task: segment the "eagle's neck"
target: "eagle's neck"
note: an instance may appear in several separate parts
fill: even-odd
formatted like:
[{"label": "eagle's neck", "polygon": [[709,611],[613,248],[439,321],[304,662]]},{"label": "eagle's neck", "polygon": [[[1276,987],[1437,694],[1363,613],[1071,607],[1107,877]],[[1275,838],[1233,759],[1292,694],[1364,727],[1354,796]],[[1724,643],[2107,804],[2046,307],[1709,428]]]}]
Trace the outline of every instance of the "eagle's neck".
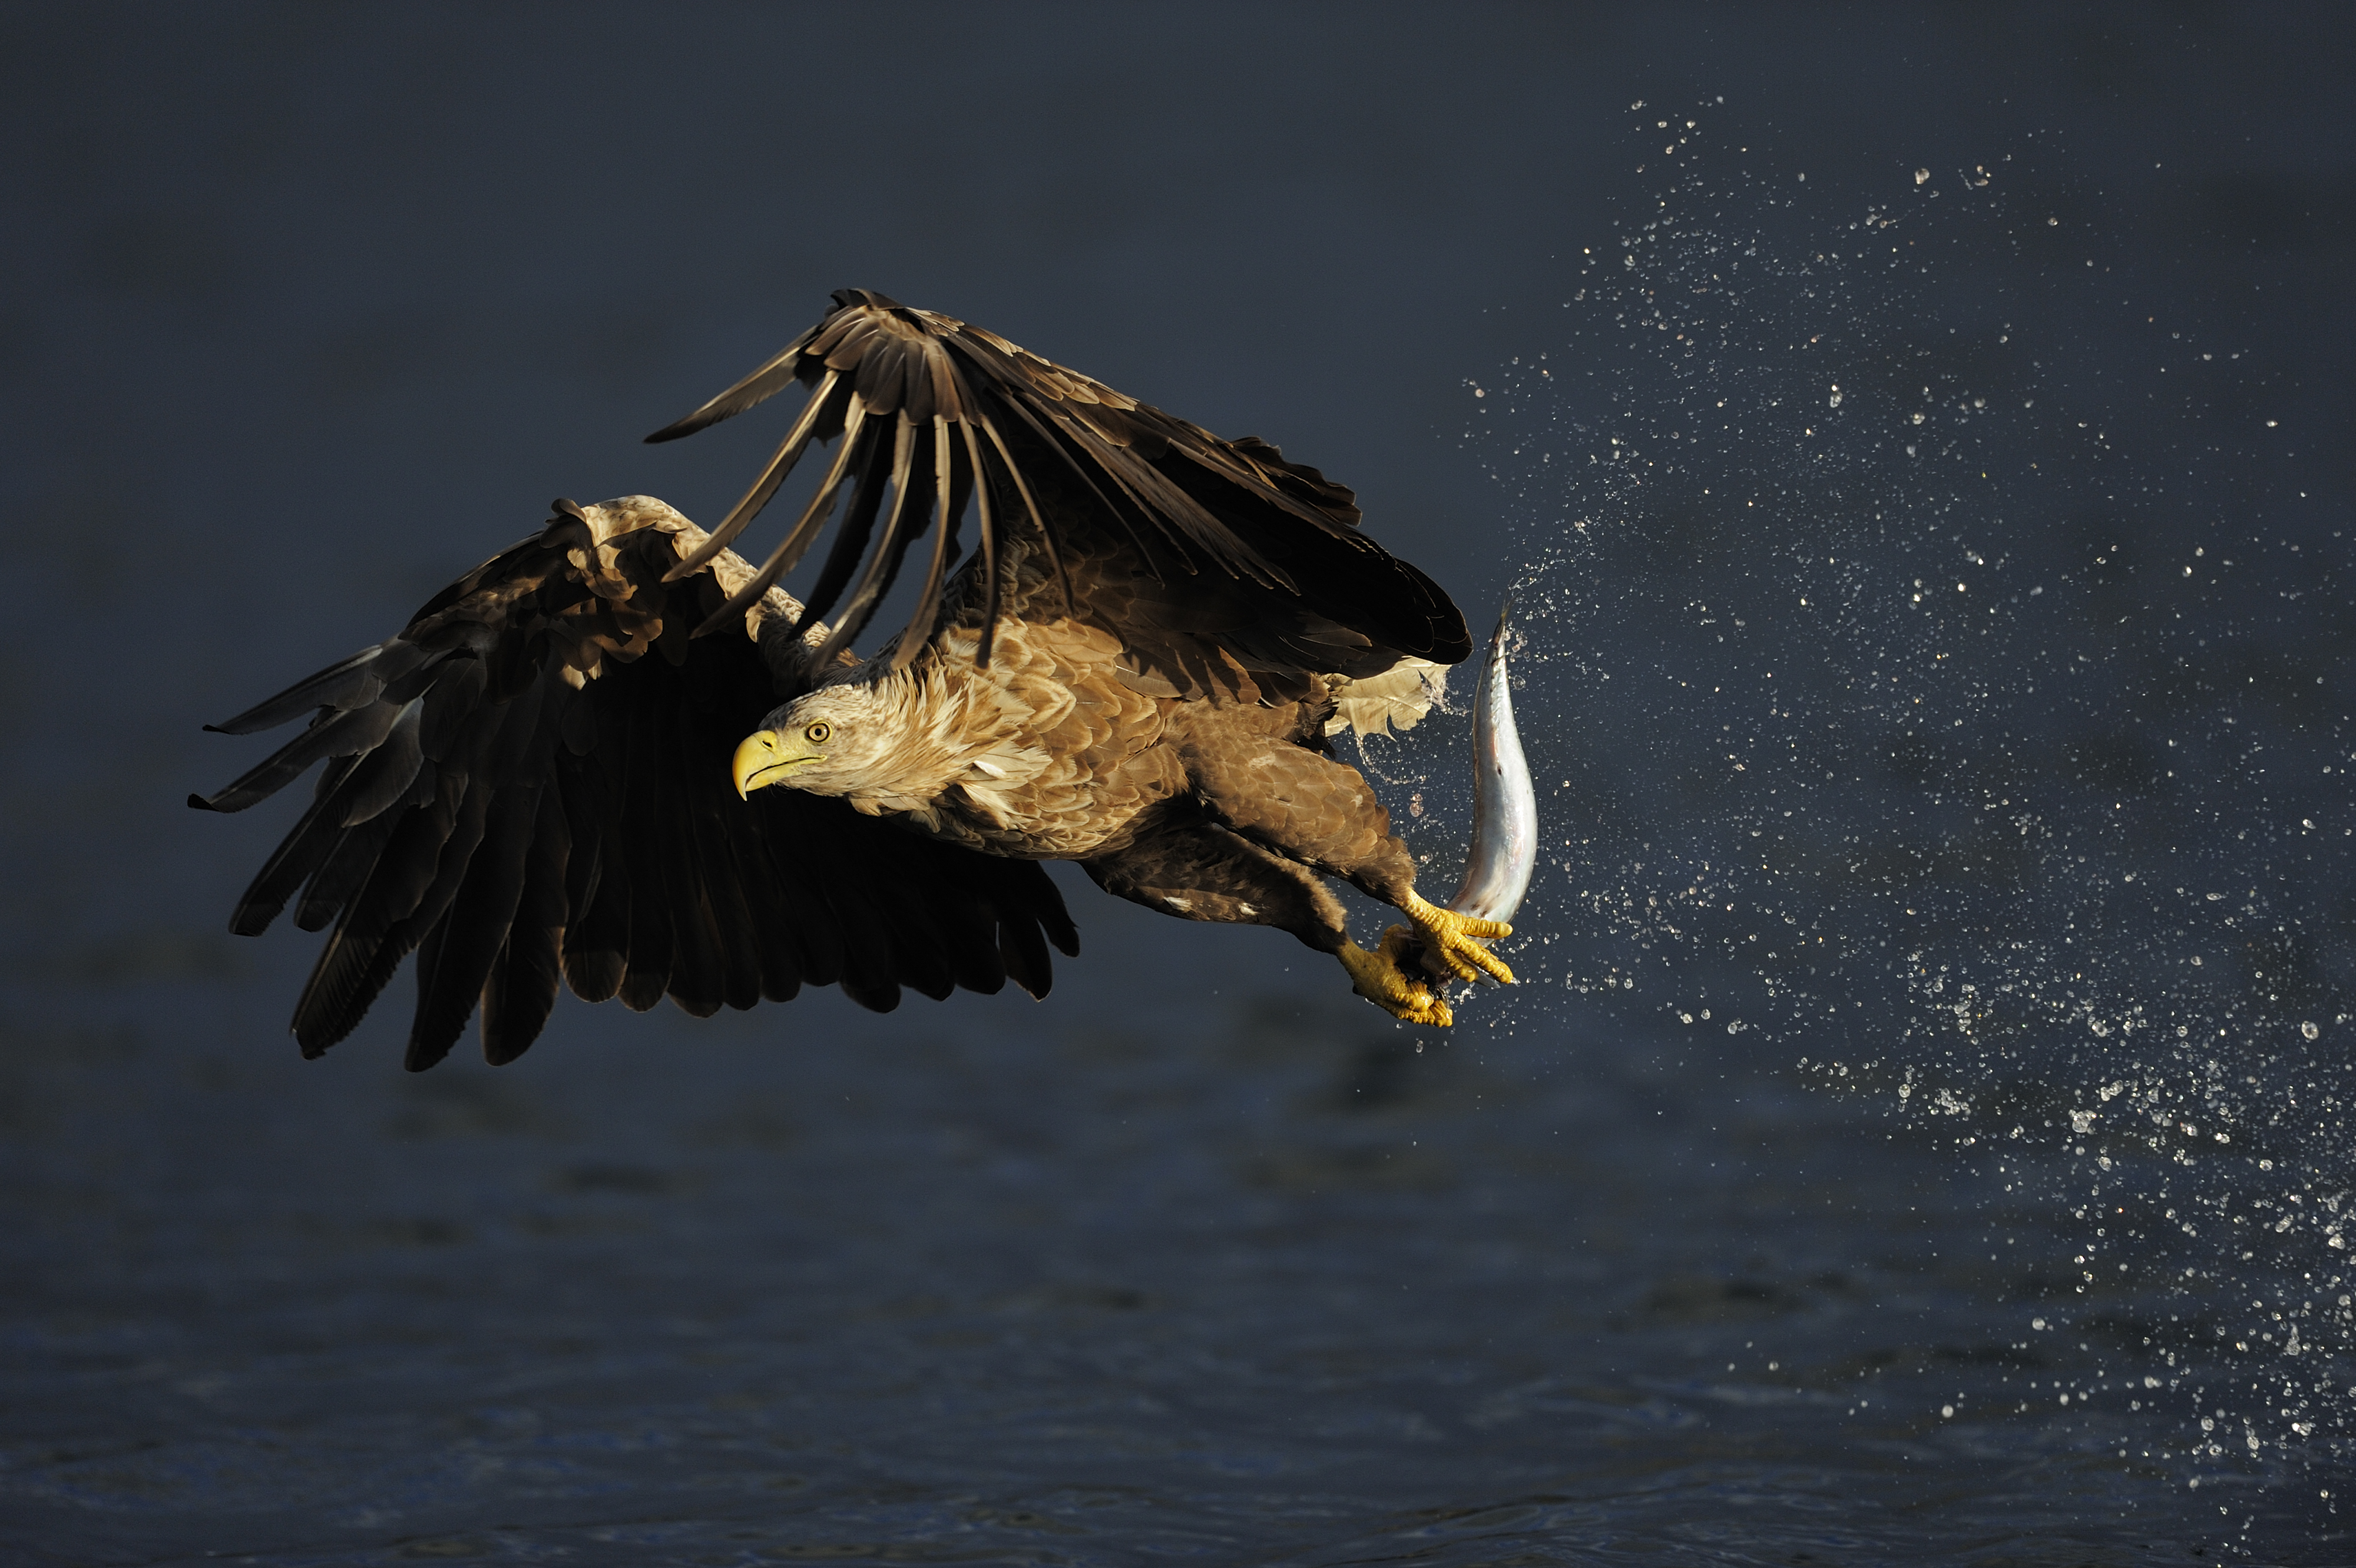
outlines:
[{"label": "eagle's neck", "polygon": [[854,806],[863,811],[909,812],[932,819],[942,806],[963,803],[968,790],[997,791],[1035,775],[1041,757],[1025,735],[1038,716],[987,673],[928,660],[905,671],[877,670],[870,677],[888,740],[845,792]]}]

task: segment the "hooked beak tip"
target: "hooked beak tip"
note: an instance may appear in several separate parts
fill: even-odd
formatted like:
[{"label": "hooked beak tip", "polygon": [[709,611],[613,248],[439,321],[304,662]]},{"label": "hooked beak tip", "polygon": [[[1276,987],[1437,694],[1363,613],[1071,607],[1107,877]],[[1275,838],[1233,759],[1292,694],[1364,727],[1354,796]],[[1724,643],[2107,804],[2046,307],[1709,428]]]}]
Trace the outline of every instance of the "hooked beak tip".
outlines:
[{"label": "hooked beak tip", "polygon": [[732,765],[732,781],[741,800],[748,800],[758,775],[775,764],[781,749],[776,732],[763,729],[747,736],[735,750]]}]

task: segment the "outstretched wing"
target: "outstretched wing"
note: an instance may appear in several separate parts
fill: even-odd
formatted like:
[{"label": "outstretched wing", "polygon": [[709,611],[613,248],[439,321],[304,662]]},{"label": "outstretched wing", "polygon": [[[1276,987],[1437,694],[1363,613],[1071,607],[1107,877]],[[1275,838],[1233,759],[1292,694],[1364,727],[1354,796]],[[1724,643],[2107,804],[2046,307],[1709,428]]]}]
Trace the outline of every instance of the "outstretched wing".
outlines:
[{"label": "outstretched wing", "polygon": [[1429,578],[1361,534],[1353,493],[1255,438],[1229,442],[952,317],[905,306],[871,290],[840,290],[830,315],[744,379],[648,440],[673,440],[753,407],[798,380],[810,396],[759,477],[707,542],[673,569],[678,575],[702,568],[758,515],[812,443],[841,442],[818,490],[780,543],[701,630],[711,630],[744,610],[805,556],[841,502],[841,521],[809,603],[813,618],[842,609],[827,650],[843,648],[863,629],[916,540],[934,533],[915,608],[894,658],[903,666],[920,650],[936,622],[960,516],[974,499],[986,588],[982,662],[998,613],[998,561],[1009,528],[1033,528],[1072,600],[1064,558],[1122,540],[1163,580],[1211,572],[1266,592],[1394,652],[1453,664],[1472,647],[1461,613]]},{"label": "outstretched wing", "polygon": [[734,636],[689,639],[751,571],[732,553],[709,553],[683,575],[666,575],[707,542],[704,533],[659,500],[631,497],[587,509],[562,500],[544,529],[451,585],[395,636],[214,728],[242,735],[311,715],[303,734],[221,791],[189,804],[230,812],[258,803],[325,759],[313,802],[236,906],[231,929],[259,935],[292,900],[302,929],[334,927],[296,1007],[293,1026],[305,1055],[315,1058],[351,1031],[410,951],[417,952],[418,1001],[406,1064],[420,1071],[446,1055],[479,1003],[487,1058],[502,1064],[523,1053],[547,1021],[562,976],[581,997],[647,1009],[666,993],[691,1015],[793,997],[803,984],[838,983],[864,1006],[889,1011],[905,985],[938,999],[957,986],[993,993],[1009,978],[1042,996],[1052,979],[1046,941],[1074,954],[1077,940],[1056,890],[1037,864],[980,855],[860,814],[841,801],[782,789],[739,800],[729,782],[731,751],[776,703],[806,686],[824,628],[799,629],[798,609],[782,593],[753,596]]}]

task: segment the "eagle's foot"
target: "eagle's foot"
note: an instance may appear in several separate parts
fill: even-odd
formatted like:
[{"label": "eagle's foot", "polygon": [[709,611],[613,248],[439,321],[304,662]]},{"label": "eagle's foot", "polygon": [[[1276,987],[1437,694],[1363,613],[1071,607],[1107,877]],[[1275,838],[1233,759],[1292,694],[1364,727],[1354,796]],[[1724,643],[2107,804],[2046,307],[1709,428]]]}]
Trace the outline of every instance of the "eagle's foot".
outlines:
[{"label": "eagle's foot", "polygon": [[1476,940],[1494,940],[1512,934],[1508,924],[1469,917],[1435,906],[1410,892],[1405,911],[1415,923],[1425,949],[1441,967],[1462,981],[1473,982],[1484,974],[1504,984],[1515,983],[1511,968]]},{"label": "eagle's foot", "polygon": [[1425,981],[1403,970],[1399,959],[1419,938],[1406,927],[1389,927],[1377,949],[1370,952],[1345,939],[1336,955],[1351,976],[1355,992],[1406,1022],[1445,1027],[1452,1025],[1452,1015],[1447,1004]]}]

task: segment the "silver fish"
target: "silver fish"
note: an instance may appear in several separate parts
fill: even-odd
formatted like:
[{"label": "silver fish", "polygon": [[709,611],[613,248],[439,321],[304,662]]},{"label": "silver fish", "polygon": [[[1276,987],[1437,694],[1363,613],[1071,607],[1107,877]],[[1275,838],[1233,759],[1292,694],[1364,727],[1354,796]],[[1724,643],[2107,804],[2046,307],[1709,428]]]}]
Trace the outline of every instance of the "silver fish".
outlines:
[{"label": "silver fish", "polygon": [[1475,805],[1472,844],[1462,886],[1446,907],[1458,913],[1493,921],[1512,921],[1532,880],[1537,854],[1537,816],[1534,786],[1515,725],[1506,665],[1506,639],[1513,600],[1509,595],[1504,605],[1477,683],[1474,700]]}]

